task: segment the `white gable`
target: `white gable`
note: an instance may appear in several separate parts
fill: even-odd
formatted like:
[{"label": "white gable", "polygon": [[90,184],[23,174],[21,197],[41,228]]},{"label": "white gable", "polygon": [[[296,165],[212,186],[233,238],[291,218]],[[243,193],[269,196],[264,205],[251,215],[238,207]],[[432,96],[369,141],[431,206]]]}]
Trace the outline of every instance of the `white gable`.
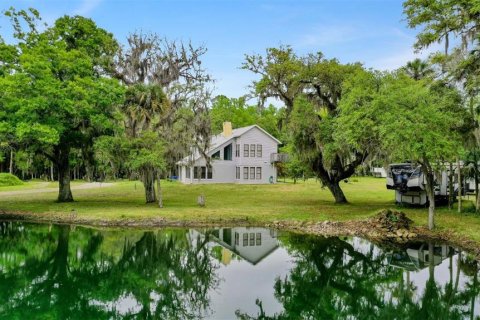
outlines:
[{"label": "white gable", "polygon": [[[234,128],[230,137],[226,137],[221,134],[216,135],[211,137],[210,147],[207,154],[211,155],[215,152],[221,147],[223,147],[235,140],[243,140],[242,137],[247,136],[249,141],[261,141],[270,140],[270,144],[271,143],[275,144],[275,149],[281,142],[271,135],[265,130],[257,125],[253,125],[249,126],[235,129]],[[195,152],[181,160],[176,164],[187,164],[194,161],[199,160],[201,156],[197,149]]]}]

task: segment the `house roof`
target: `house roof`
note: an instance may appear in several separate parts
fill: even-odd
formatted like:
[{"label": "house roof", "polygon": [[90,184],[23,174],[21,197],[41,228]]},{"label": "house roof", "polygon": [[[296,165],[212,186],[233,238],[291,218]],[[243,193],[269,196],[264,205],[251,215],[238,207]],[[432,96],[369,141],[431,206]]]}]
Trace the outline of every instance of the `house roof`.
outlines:
[{"label": "house roof", "polygon": [[[222,133],[212,136],[210,143],[210,147],[207,153],[212,151],[221,146],[225,144],[231,140],[239,137],[254,128],[257,128],[268,136],[278,144],[281,144],[281,142],[270,134],[264,129],[257,125],[253,125],[234,129],[232,131],[232,135],[225,137]],[[190,161],[194,161],[198,160],[201,156],[197,149],[193,153],[188,156],[177,162],[177,164],[186,164]]]}]

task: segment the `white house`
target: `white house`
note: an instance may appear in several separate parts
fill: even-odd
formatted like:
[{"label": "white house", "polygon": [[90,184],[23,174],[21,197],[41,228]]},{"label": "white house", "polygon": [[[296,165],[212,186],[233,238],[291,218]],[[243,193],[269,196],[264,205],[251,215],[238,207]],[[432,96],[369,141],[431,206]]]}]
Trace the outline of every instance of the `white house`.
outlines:
[{"label": "white house", "polygon": [[223,123],[223,132],[213,137],[210,144],[210,150],[206,153],[211,159],[211,168],[207,168],[205,159],[197,150],[177,163],[178,167],[178,180],[185,184],[206,183],[231,183],[254,184],[264,184],[275,183],[277,179],[277,171],[275,163],[282,160],[282,155],[278,153],[278,146],[281,142],[257,125],[234,129],[232,131],[232,126],[230,122]]},{"label": "white house", "polygon": [[222,262],[226,265],[230,263],[232,253],[236,254],[253,265],[257,264],[277,249],[279,244],[277,231],[263,228],[253,227],[236,227],[234,228],[222,228],[211,230],[200,230],[190,229],[188,236],[193,246],[197,240],[203,241],[207,233],[210,240],[226,249],[222,253]]}]

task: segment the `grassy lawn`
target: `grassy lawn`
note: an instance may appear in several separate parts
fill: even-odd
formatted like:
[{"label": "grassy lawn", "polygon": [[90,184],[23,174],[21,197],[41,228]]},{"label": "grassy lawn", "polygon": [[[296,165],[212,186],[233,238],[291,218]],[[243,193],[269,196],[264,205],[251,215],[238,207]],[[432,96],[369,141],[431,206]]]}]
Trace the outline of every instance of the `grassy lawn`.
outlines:
[{"label": "grassy lawn", "polygon": [[[312,180],[295,184],[290,182],[271,185],[183,185],[177,182],[162,182],[165,208],[161,209],[155,204],[145,205],[144,200],[142,183],[130,181],[115,182],[113,186],[73,191],[76,202],[63,204],[55,203],[57,194],[53,192],[16,195],[2,195],[2,191],[18,190],[28,188],[39,188],[39,182],[32,182],[18,187],[0,188],[0,209],[7,211],[24,211],[54,215],[64,214],[76,210],[78,218],[93,219],[128,219],[163,218],[176,221],[186,220],[203,222],[239,219],[257,223],[279,220],[316,221],[339,221],[363,219],[372,216],[378,211],[385,208],[400,209],[394,205],[394,192],[385,189],[385,179],[371,178],[354,178],[348,183],[341,183],[350,204],[346,205],[335,205],[329,191],[321,188],[320,184]],[[437,224],[440,230],[450,230],[461,235],[467,236],[473,240],[480,241],[480,215],[470,214],[459,214],[454,210],[450,211],[443,206],[437,210]],[[423,208],[400,208],[419,225],[426,225],[427,217],[427,210]],[[199,194],[205,194],[207,205],[203,208],[197,206],[196,199]],[[57,187],[51,182],[47,187]],[[74,185],[85,183],[76,181]]]}]

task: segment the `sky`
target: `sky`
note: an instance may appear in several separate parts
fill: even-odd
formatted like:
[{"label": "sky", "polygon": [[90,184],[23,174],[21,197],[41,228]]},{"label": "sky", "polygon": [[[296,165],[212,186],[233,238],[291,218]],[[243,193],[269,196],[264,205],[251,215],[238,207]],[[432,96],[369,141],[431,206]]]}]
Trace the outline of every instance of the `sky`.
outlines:
[{"label": "sky", "polygon": [[[113,33],[120,43],[124,43],[128,34],[136,31],[153,32],[172,40],[190,41],[195,45],[205,45],[208,50],[202,60],[202,64],[215,80],[214,94],[221,94],[231,97],[239,97],[249,92],[248,86],[257,78],[253,73],[240,69],[245,54],[264,54],[266,48],[289,44],[299,55],[321,51],[328,58],[337,58],[341,63],[361,62],[368,68],[383,70],[394,70],[416,57],[426,57],[433,49],[415,54],[413,48],[416,31],[409,29],[402,13],[402,0],[268,0],[67,0],[21,0],[13,1],[1,0],[0,12],[12,6],[18,9],[33,7],[38,10],[45,21],[50,24],[57,18],[64,15],[80,15],[91,18],[101,27]],[[8,40],[6,18],[0,18],[0,34]]]}]

